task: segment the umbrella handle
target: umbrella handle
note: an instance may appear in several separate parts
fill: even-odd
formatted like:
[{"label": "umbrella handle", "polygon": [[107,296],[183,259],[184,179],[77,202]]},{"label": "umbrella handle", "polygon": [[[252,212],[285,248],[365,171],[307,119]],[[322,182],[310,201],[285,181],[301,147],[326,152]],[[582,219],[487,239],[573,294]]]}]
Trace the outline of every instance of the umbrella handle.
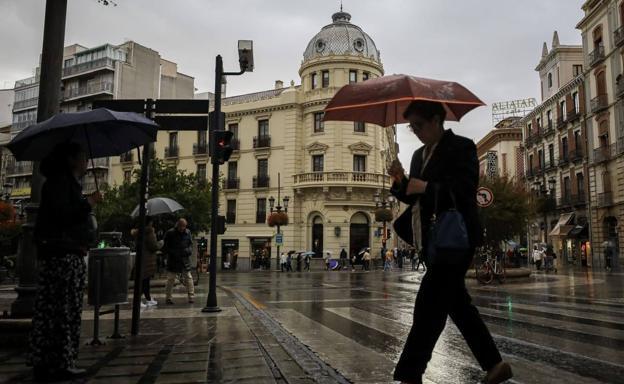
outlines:
[{"label": "umbrella handle", "polygon": [[95,168],[94,161],[92,153],[91,144],[90,142],[87,128],[85,126],[84,130],[89,153],[89,157],[91,161],[92,173],[93,173],[94,181],[96,189],[96,192],[99,192],[99,188],[96,171]]}]

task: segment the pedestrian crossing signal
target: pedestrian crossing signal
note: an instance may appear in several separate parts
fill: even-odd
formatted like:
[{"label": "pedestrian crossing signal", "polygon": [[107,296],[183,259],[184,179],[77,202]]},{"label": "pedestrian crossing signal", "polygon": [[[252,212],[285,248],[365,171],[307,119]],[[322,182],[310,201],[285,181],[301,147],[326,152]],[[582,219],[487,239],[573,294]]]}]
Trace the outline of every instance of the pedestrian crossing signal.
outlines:
[{"label": "pedestrian crossing signal", "polygon": [[233,151],[231,143],[233,136],[233,132],[229,131],[222,130],[212,131],[212,143],[213,151],[211,151],[212,159],[213,163],[223,164],[228,161]]}]

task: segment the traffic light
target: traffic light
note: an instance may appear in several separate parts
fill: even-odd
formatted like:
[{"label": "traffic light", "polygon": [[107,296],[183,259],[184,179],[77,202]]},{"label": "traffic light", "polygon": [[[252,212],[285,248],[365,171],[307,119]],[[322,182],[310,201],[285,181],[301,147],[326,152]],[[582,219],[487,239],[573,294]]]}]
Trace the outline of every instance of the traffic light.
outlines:
[{"label": "traffic light", "polygon": [[212,131],[211,149],[212,148],[211,154],[213,163],[218,161],[218,164],[223,164],[228,161],[234,149],[231,147],[231,143],[233,136],[233,132],[229,131],[222,130]]},{"label": "traffic light", "polygon": [[226,217],[224,216],[219,215],[218,217],[217,215],[217,234],[224,234],[226,230]]}]

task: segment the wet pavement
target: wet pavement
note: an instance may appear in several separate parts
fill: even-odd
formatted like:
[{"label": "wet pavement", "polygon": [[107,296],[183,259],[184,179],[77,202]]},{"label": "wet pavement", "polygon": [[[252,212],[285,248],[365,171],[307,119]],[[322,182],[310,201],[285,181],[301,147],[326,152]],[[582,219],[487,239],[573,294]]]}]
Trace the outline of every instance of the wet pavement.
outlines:
[{"label": "wet pavement", "polygon": [[[99,347],[85,346],[81,348],[79,365],[89,369],[90,377],[80,382],[107,383],[189,383],[193,382],[288,383],[388,383],[410,327],[414,301],[423,273],[395,270],[391,272],[342,271],[303,273],[257,272],[220,274],[218,301],[224,312],[217,314],[200,313],[205,296],[204,278],[195,305],[185,304],[183,290],[177,290],[174,306],[160,306],[142,311],[141,337],[105,341],[106,345]],[[562,270],[557,274],[534,273],[530,278],[507,280],[506,284],[481,285],[467,278],[471,294],[505,359],[512,364],[515,376],[511,383],[624,383],[624,274]],[[426,383],[478,383],[483,374],[457,329],[450,320],[436,347],[425,376]],[[30,382],[30,373],[24,365],[23,347],[1,345],[0,350],[0,382]],[[90,341],[92,312],[84,311],[83,342]],[[122,333],[128,333],[130,311],[125,308],[122,312]],[[102,335],[112,333],[111,314],[102,321]],[[155,299],[164,302],[163,288],[156,288]],[[0,301],[10,299],[8,291],[0,291]]]}]

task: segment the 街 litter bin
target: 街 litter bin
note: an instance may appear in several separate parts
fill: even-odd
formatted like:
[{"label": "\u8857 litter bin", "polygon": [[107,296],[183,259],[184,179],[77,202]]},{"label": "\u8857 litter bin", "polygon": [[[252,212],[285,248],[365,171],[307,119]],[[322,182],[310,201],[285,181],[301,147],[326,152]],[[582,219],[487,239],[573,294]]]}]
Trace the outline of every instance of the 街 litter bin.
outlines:
[{"label": "\u8857 litter bin", "polygon": [[[113,248],[97,248],[89,250],[88,263],[88,301],[89,305],[105,305],[127,303],[129,274],[130,249],[126,247],[115,247]],[[99,300],[96,299],[99,292]]]}]

